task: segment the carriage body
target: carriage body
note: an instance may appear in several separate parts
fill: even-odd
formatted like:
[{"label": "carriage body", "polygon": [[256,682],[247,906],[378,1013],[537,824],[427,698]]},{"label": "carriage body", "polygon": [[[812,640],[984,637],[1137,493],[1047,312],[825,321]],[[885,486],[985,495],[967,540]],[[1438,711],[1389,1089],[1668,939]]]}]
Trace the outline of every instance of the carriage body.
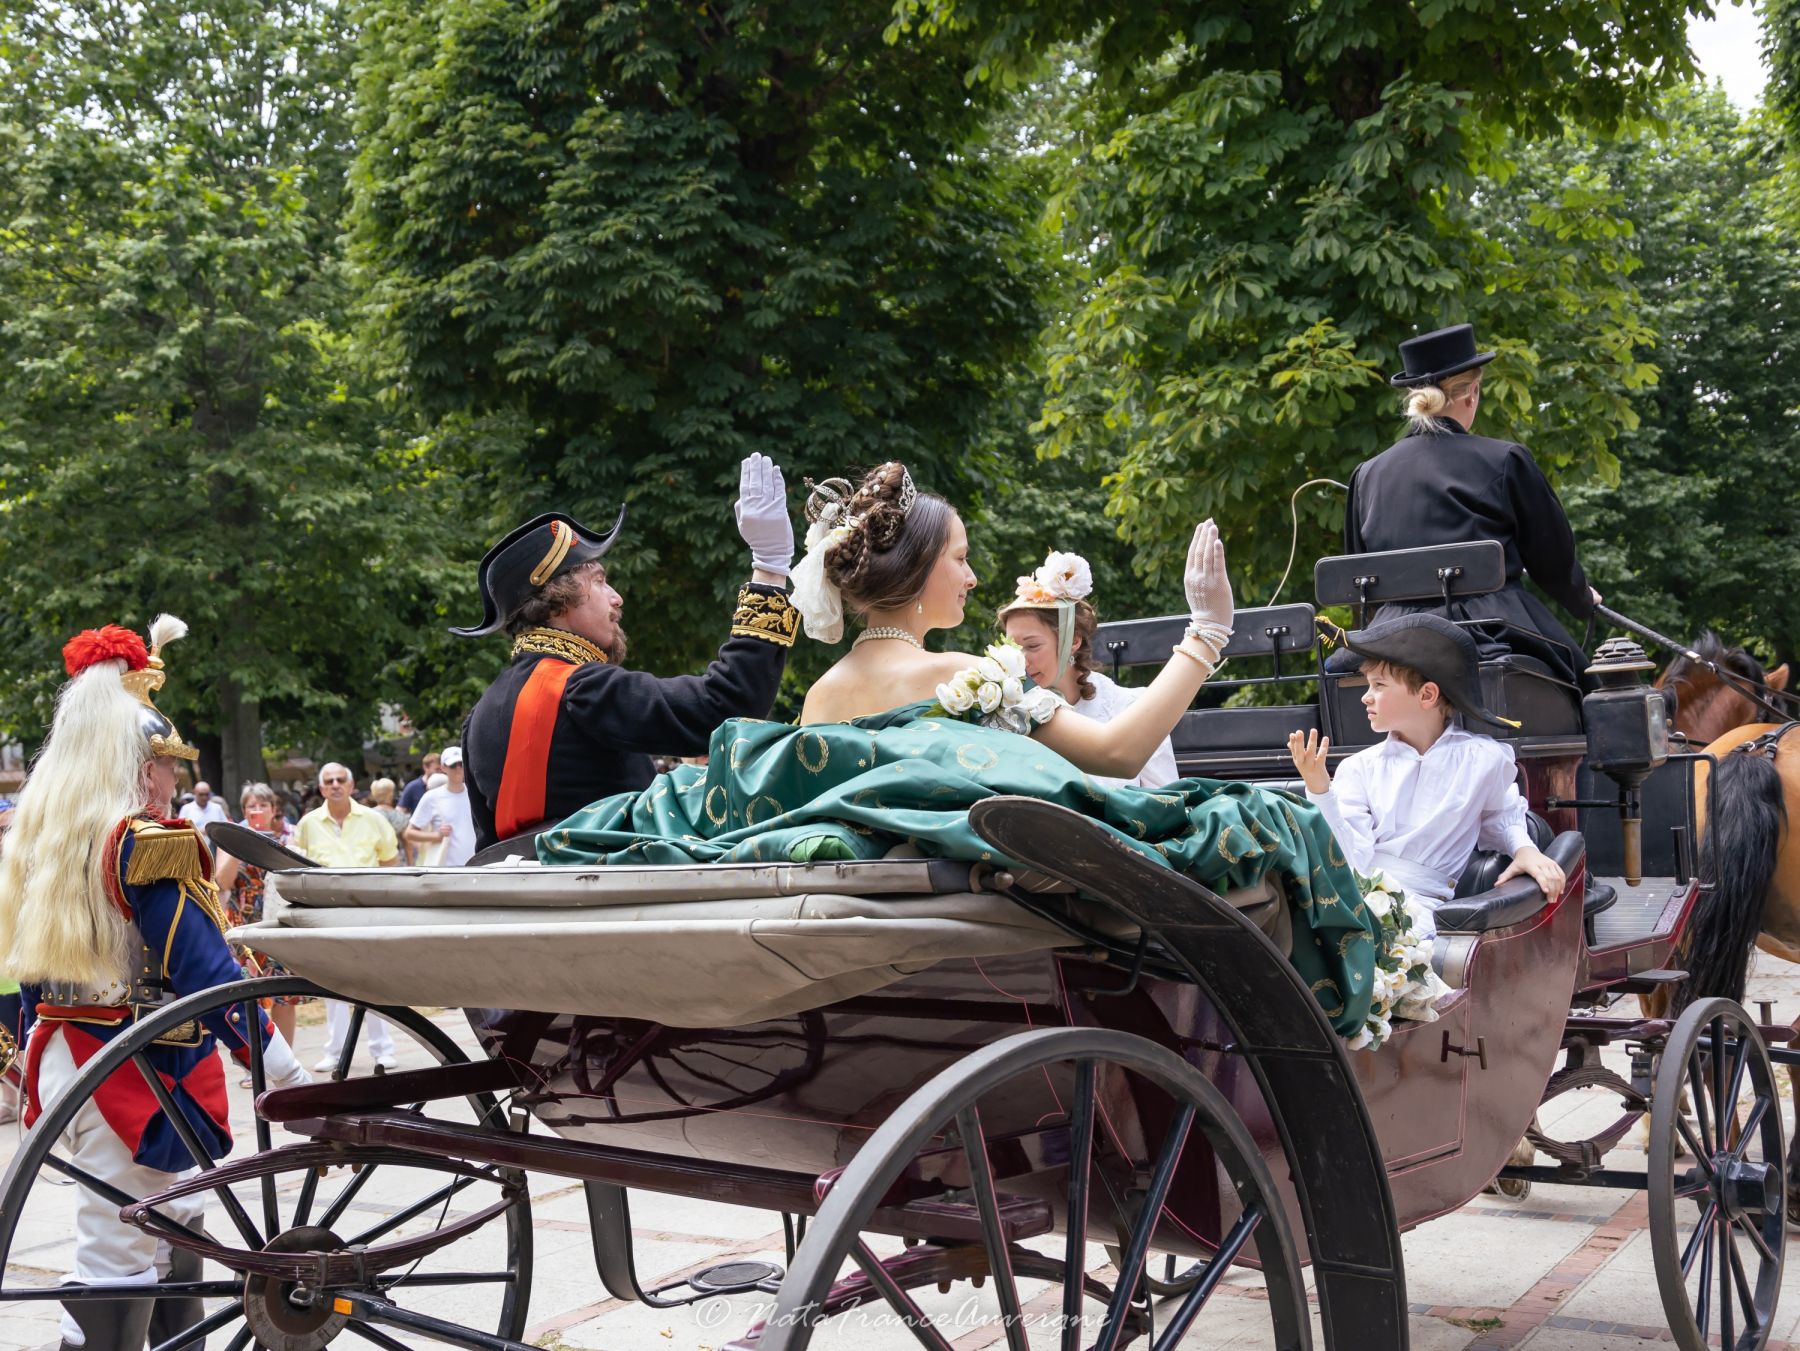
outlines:
[{"label": "carriage body", "polygon": [[[1599,783],[1583,771],[1579,694],[1508,665],[1483,672],[1490,706],[1531,712],[1515,743],[1527,796],[1570,883],[1553,903],[1522,879],[1494,889],[1497,861],[1476,859],[1441,919],[1434,963],[1451,987],[1433,1023],[1401,1023],[1381,1050],[1347,1052],[1278,946],[1252,920],[1282,906],[1279,896],[1219,896],[1108,843],[1099,828],[994,804],[995,848],[1048,876],[940,860],[657,868],[543,868],[520,861],[475,869],[298,870],[271,876],[263,924],[240,936],[323,988],[367,1003],[464,1006],[488,1065],[276,1091],[258,1109],[332,1149],[412,1152],[482,1166],[554,1171],[589,1183],[600,1274],[614,1295],[641,1296],[630,1273],[628,1219],[601,1233],[602,1196],[628,1188],[693,1195],[829,1219],[839,1234],[896,1234],[946,1253],[911,1282],[1001,1269],[1019,1239],[1056,1232],[1119,1246],[1141,1272],[1146,1248],[1197,1260],[1261,1261],[1278,1310],[1304,1321],[1307,1295],[1281,1264],[1314,1261],[1328,1344],[1403,1347],[1407,1320],[1397,1234],[1462,1206],[1503,1170],[1564,1058],[1619,1039],[1657,1044],[1669,1025],[1609,1015],[1616,997],[1658,987],[1695,903],[1693,757],[1671,757],[1644,785],[1648,876],[1627,885],[1623,845]],[[1321,680],[1317,703],[1191,711],[1175,739],[1183,774],[1282,783],[1287,732],[1316,725],[1353,750],[1354,676],[1320,675],[1307,605],[1241,612],[1230,656],[1274,667],[1252,683]],[[467,1091],[506,1089],[542,1131],[437,1124],[399,1105]],[[1024,1073],[984,1085],[978,1073],[1024,1034],[1064,1036],[1070,1046],[1144,1044],[1155,1056],[1040,1058]],[[841,1259],[814,1232],[781,1291],[817,1303]],[[1164,619],[1103,627],[1100,644],[1120,665],[1168,646]],[[896,1124],[953,1079],[967,1100],[897,1148]],[[1170,1154],[1200,1091],[1224,1124]],[[1483,584],[1481,552],[1431,571],[1447,589]],[[1089,870],[1036,863],[1079,845]],[[1187,1099],[1169,1096],[1171,1065],[1198,1081]],[[763,1346],[804,1345],[776,1321]],[[1368,598],[1369,566],[1340,568]],[[1591,1159],[1558,1179],[1602,1180]],[[1280,1212],[1245,1246],[1261,1206]]]}]

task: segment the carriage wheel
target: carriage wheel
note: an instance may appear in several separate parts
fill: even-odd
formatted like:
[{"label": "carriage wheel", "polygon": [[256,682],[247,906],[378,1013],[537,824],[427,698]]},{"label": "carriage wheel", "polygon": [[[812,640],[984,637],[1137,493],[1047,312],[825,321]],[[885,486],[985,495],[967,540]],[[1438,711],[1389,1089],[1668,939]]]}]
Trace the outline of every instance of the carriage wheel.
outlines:
[{"label": "carriage wheel", "polygon": [[[1671,1032],[1660,1057],[1652,1098],[1648,1190],[1652,1252],[1665,1312],[1677,1344],[1689,1351],[1702,1351],[1713,1337],[1725,1348],[1755,1351],[1768,1341],[1782,1274],[1786,1201],[1781,1116],[1770,1058],[1751,1018],[1738,1003],[1713,997],[1690,1005]],[[1684,1089],[1693,1120],[1682,1114]]]},{"label": "carriage wheel", "polygon": [[[830,1324],[834,1314],[881,1297],[925,1347],[941,1351],[965,1328],[940,1329],[921,1310],[908,1289],[960,1277],[992,1277],[1009,1351],[1026,1351],[1031,1332],[1058,1328],[1061,1351],[1110,1351],[1153,1329],[1158,1350],[1198,1342],[1211,1331],[1202,1316],[1234,1260],[1254,1244],[1268,1296],[1253,1303],[1272,1328],[1274,1346],[1302,1351],[1311,1346],[1311,1327],[1301,1268],[1283,1204],[1255,1142],[1223,1096],[1187,1062],[1145,1038],[1106,1029],[1054,1028],[1020,1033],[968,1056],[917,1090],[874,1132],[832,1186],[778,1293],[772,1314],[755,1336],[760,1351],[799,1351],[818,1336],[836,1342],[867,1342],[867,1331]],[[1004,1224],[1006,1178],[995,1179],[995,1163],[1017,1155],[1018,1141],[991,1141],[982,1129],[981,1103],[1017,1092],[1043,1093],[1046,1083],[1064,1083],[1062,1127],[1040,1138],[1046,1159],[1068,1159],[1051,1181],[1068,1217],[1063,1238],[1044,1251],[1011,1240]],[[1216,1254],[1181,1294],[1150,1310],[1135,1298],[1163,1207],[1187,1150],[1203,1142],[1213,1159],[1205,1185],[1216,1186],[1229,1223]],[[981,1238],[916,1247],[885,1263],[875,1257],[864,1234],[874,1212],[921,1151],[935,1151],[934,1174],[950,1168],[944,1150],[960,1155]],[[1143,1159],[1122,1158],[1101,1089],[1122,1084],[1128,1073],[1137,1104],[1153,1093],[1167,1110],[1167,1130]],[[1133,1215],[1116,1235],[1121,1258],[1112,1287],[1087,1273],[1088,1216]],[[1142,1182],[1142,1195],[1129,1201],[1119,1194],[1118,1178],[1127,1172]],[[1019,1277],[1045,1281],[1049,1288],[1033,1296],[1021,1295]],[[846,1261],[861,1271],[838,1283]],[[1231,1300],[1239,1314],[1253,1301]]]},{"label": "carriage wheel", "polygon": [[[515,1339],[523,1332],[533,1267],[529,1194],[516,1176],[390,1149],[353,1167],[317,1165],[296,1136],[277,1142],[269,1123],[255,1116],[248,1136],[237,1120],[231,1168],[254,1174],[206,1190],[202,1238],[234,1252],[333,1251],[414,1240],[430,1252],[404,1266],[372,1274],[362,1292],[405,1310],[444,1312],[447,1306],[469,1325]],[[252,1345],[311,1351],[341,1337],[350,1344],[398,1346],[392,1336],[307,1299],[277,1279],[230,1270],[228,1257],[199,1264],[176,1246],[174,1269],[155,1286],[54,1285],[67,1263],[74,1187],[87,1184],[122,1207],[145,1198],[88,1177],[66,1159],[61,1133],[110,1074],[147,1072],[144,1048],[202,1013],[234,1005],[248,1018],[257,1000],[283,994],[325,994],[305,980],[284,976],[242,981],[190,996],[153,1013],[94,1056],[27,1134],[0,1184],[0,1309],[20,1304],[153,1297],[157,1303],[149,1343],[161,1351],[203,1346],[239,1351]],[[411,1009],[373,1006],[349,1000],[351,1020],[344,1061],[352,1056],[367,1012],[376,1011],[392,1025],[402,1058],[419,1049],[440,1065],[468,1060],[447,1034]],[[438,1113],[503,1127],[505,1115],[490,1094],[433,1104]],[[203,1175],[218,1167],[184,1118],[168,1117]],[[467,1217],[491,1206],[497,1220],[433,1246],[435,1237],[468,1227]],[[250,1066],[253,1096],[267,1086],[259,1045]],[[166,1114],[178,1111],[155,1074],[144,1075]],[[228,1058],[225,1072],[235,1082],[242,1068]]]}]

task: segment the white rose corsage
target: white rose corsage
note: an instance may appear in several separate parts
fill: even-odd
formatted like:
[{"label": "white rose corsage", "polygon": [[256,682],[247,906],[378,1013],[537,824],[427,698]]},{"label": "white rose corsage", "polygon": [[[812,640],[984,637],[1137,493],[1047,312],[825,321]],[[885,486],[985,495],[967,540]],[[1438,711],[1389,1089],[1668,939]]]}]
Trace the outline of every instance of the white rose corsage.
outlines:
[{"label": "white rose corsage", "polygon": [[1395,1019],[1424,1022],[1437,1020],[1435,1004],[1450,991],[1431,966],[1431,942],[1414,936],[1413,918],[1402,888],[1386,872],[1377,872],[1371,876],[1356,878],[1365,905],[1378,922],[1373,996],[1367,1021],[1347,1042],[1348,1049],[1378,1049],[1391,1036]]},{"label": "white rose corsage", "polygon": [[990,645],[977,662],[936,687],[937,704],[926,711],[926,716],[947,716],[1021,734],[1028,734],[1033,728],[1046,722],[1065,701],[1052,690],[1025,687],[1025,660],[1022,650],[1008,638]]}]

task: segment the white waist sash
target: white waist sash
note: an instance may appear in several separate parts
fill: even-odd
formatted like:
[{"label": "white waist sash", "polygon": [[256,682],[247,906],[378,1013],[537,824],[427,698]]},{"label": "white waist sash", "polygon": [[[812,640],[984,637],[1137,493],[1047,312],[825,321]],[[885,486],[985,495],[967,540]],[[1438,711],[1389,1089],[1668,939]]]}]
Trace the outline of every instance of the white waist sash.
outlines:
[{"label": "white waist sash", "polygon": [[1387,872],[1403,889],[1409,898],[1433,909],[1454,894],[1457,878],[1387,852],[1376,849],[1373,858],[1374,870]]}]

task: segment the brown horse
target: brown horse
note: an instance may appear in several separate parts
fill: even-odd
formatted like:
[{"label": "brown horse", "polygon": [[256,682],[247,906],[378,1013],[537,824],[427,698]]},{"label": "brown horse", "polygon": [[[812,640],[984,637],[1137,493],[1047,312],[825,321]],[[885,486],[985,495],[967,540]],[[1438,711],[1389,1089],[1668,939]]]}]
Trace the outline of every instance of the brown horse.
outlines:
[{"label": "brown horse", "polygon": [[1752,685],[1778,692],[1786,692],[1791,674],[1787,663],[1769,672],[1743,647],[1726,647],[1714,632],[1708,631],[1701,634],[1694,649],[1703,662],[1694,662],[1684,655],[1676,658],[1655,681],[1656,687],[1676,694],[1677,702],[1673,727],[1693,745],[1707,746],[1735,728],[1768,720],[1771,710],[1739,686],[1728,683],[1703,663],[1719,666]]}]

